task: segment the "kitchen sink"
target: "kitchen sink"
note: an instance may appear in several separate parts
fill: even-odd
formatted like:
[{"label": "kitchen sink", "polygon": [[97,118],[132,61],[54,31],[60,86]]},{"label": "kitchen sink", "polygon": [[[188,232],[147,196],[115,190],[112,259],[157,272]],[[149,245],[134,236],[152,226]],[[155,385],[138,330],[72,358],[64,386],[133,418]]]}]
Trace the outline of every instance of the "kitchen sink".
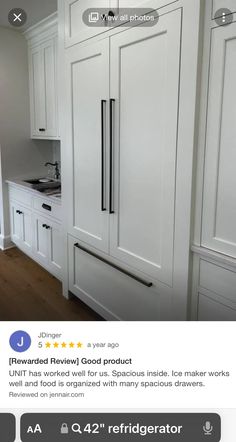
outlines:
[{"label": "kitchen sink", "polygon": [[36,179],[32,179],[24,180],[25,184],[26,183],[33,189],[41,191],[45,191],[51,189],[58,189],[58,194],[61,187],[61,182],[56,180],[45,178],[38,178]]}]

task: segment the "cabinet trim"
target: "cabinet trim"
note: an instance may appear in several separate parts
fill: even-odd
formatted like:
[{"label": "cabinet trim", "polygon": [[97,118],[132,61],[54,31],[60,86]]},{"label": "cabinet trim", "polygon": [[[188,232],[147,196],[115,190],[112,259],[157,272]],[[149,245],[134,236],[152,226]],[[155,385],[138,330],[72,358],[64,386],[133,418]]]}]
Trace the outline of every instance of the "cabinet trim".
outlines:
[{"label": "cabinet trim", "polygon": [[37,44],[42,42],[42,40],[45,40],[57,34],[58,15],[57,12],[52,14],[43,20],[34,25],[25,31],[23,34],[28,42],[29,46],[31,47]]}]

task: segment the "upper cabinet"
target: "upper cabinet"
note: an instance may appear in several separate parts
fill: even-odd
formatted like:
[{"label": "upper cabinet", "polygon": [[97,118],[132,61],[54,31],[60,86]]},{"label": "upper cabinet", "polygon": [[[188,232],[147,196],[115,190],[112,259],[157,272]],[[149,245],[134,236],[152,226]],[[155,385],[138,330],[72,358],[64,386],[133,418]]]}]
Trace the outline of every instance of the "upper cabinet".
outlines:
[{"label": "upper cabinet", "polygon": [[208,110],[206,144],[204,190],[203,212],[202,243],[203,246],[236,258],[236,204],[234,195],[236,187],[236,176],[235,172],[236,156],[235,142],[236,140],[236,127],[235,123],[236,107],[236,103],[235,99],[236,93],[236,23],[233,23],[229,26],[221,26],[212,30],[212,40],[209,83]]},{"label": "upper cabinet", "polygon": [[103,25],[95,26],[89,26],[84,22],[83,17],[84,12],[88,9],[94,9],[95,13],[100,8],[100,13],[106,17],[109,13],[113,13],[121,8],[126,8],[143,7],[151,9],[149,10],[154,10],[178,1],[179,0],[101,0],[98,2],[95,0],[66,0],[62,2],[65,9],[65,46],[68,47],[86,40],[107,31],[111,30],[111,28],[108,24],[106,19],[104,19]]},{"label": "upper cabinet", "polygon": [[57,94],[58,90],[57,69],[57,15],[55,13],[27,31],[25,35],[28,40],[29,48],[29,68],[30,90],[31,131],[31,138],[50,139],[59,139],[58,122],[58,117]]},{"label": "upper cabinet", "polygon": [[104,15],[108,14],[112,1],[108,0],[101,0],[98,2],[95,0],[65,0],[65,43],[67,47],[72,45],[88,39],[106,31],[108,29],[104,20],[104,27],[89,27],[83,20],[83,15],[86,10],[92,8],[96,11],[99,7],[100,9],[104,9]]}]

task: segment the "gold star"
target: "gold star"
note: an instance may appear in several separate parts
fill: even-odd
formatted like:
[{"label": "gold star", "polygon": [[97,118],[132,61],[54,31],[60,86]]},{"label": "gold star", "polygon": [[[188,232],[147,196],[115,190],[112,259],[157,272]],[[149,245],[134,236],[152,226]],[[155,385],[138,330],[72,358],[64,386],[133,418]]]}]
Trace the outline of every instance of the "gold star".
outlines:
[{"label": "gold star", "polygon": [[58,348],[59,346],[59,345],[56,341],[54,344],[54,348]]},{"label": "gold star", "polygon": [[50,348],[51,347],[51,343],[47,342],[46,344],[46,348]]},{"label": "gold star", "polygon": [[72,341],[69,345],[70,348],[74,348],[74,343]]},{"label": "gold star", "polygon": [[80,341],[77,345],[78,348],[82,348],[82,344],[83,345]]},{"label": "gold star", "polygon": [[61,344],[62,348],[66,348],[66,345],[68,345],[64,342]]}]

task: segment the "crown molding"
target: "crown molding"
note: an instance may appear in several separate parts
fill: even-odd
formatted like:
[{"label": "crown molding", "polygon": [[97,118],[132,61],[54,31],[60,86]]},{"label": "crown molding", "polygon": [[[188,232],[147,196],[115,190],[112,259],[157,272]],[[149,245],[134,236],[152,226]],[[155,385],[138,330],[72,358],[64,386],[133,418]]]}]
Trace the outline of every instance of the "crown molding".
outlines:
[{"label": "crown molding", "polygon": [[39,39],[41,40],[50,36],[51,35],[55,35],[57,34],[58,24],[58,16],[57,12],[55,12],[41,21],[24,31],[23,35],[24,35],[26,39],[31,45],[34,44],[34,39],[36,43]]}]

